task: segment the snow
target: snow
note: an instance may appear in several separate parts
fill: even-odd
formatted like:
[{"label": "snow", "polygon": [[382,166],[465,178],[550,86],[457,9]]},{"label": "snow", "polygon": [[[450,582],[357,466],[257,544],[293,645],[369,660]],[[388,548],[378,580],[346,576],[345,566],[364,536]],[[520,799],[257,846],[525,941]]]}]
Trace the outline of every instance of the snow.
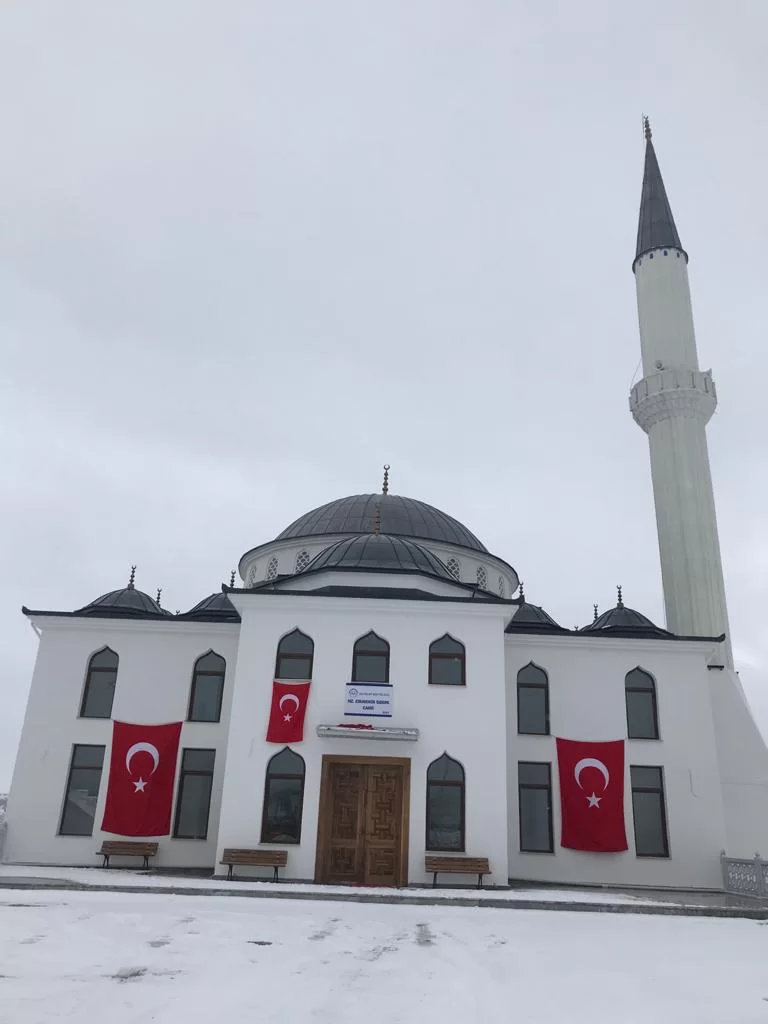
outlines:
[{"label": "snow", "polygon": [[[319,892],[347,896],[351,893],[362,892],[396,900],[404,896],[426,896],[437,901],[463,899],[471,902],[500,899],[533,901],[655,905],[661,901],[642,896],[604,890],[509,889],[443,888],[410,888],[406,890],[381,888],[367,889],[351,889],[346,886],[319,886],[312,884],[241,880],[230,881],[219,879],[153,874],[121,869],[80,868],[39,866],[1,865],[0,870],[0,883],[26,878],[62,880],[88,886],[118,887],[123,886],[169,889],[212,889],[236,893],[245,889],[271,895],[277,893],[318,895]],[[695,895],[685,901],[687,905],[695,904]],[[672,896],[663,903],[676,902]]]},{"label": "snow", "polygon": [[52,1024],[57,1021],[82,1021],[88,1024],[209,1024],[213,1021],[240,1024],[408,1024],[429,1021],[494,1024],[641,1024],[709,1024],[765,1022],[768,1017],[768,929],[752,921],[433,906],[407,906],[151,894],[2,890],[0,894],[0,1023],[5,1024]]}]

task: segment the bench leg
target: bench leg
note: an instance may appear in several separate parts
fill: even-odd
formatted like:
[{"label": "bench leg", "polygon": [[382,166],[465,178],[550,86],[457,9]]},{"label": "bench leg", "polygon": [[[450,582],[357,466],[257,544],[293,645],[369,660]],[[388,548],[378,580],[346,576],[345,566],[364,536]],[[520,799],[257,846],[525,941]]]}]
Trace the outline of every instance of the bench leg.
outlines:
[{"label": "bench leg", "polygon": [[109,855],[103,855],[103,863],[102,867],[104,868],[108,868],[109,866]]},{"label": "bench leg", "polygon": [[233,875],[233,865],[229,863],[228,870],[227,879],[232,881]]},{"label": "bench leg", "polygon": [[274,871],[273,882],[278,882],[279,878],[278,873],[278,866],[274,865]]},{"label": "bench leg", "polygon": [[432,887],[435,888],[437,884],[437,873],[436,871],[433,875],[433,882]]},{"label": "bench leg", "polygon": [[478,875],[478,883],[477,887],[478,889],[482,889],[482,885],[483,875],[482,873]]},{"label": "bench leg", "polygon": [[149,859],[148,855],[145,855],[143,859],[143,865],[145,870],[149,870]]}]

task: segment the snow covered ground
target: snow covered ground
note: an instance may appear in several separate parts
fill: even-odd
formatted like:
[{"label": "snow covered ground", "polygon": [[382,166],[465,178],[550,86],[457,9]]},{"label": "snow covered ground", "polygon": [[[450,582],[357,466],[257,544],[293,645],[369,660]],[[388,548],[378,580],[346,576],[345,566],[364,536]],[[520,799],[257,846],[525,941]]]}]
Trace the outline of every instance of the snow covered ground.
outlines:
[{"label": "snow covered ground", "polygon": [[279,1024],[421,1024],[433,1020],[446,1024],[641,1024],[749,1024],[768,1021],[768,928],[754,921],[551,912],[440,906],[419,907],[197,896],[3,890],[0,894],[0,1023],[5,1024],[49,1024],[61,1020],[90,1024]]}]

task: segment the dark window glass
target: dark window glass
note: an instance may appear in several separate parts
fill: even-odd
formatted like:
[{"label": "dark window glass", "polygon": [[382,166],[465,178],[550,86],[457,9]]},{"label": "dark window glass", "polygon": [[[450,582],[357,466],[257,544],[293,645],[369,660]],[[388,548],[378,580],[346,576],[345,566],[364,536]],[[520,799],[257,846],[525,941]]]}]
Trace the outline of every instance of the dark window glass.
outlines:
[{"label": "dark window glass", "polygon": [[433,851],[463,851],[465,847],[465,774],[462,764],[444,754],[429,765],[427,772],[426,843],[426,849]]},{"label": "dark window glass", "polygon": [[305,772],[305,764],[302,757],[286,747],[271,758],[267,766],[263,809],[261,843],[271,843],[298,844],[300,842]]},{"label": "dark window glass", "polygon": [[215,750],[209,749],[188,748],[183,750],[178,790],[174,834],[176,838],[207,839],[207,834],[215,758]]},{"label": "dark window glass", "polygon": [[669,857],[663,782],[662,767],[630,766],[636,854],[640,856]]},{"label": "dark window glass", "polygon": [[353,652],[352,681],[357,682],[389,683],[389,656],[390,650],[388,642],[373,632],[371,632],[356,641]]},{"label": "dark window glass", "polygon": [[628,738],[659,739],[658,718],[655,685],[653,678],[647,673],[637,667],[627,674],[625,678],[625,687],[627,722]]},{"label": "dark window glass", "polygon": [[102,771],[105,747],[101,745],[74,745],[73,748],[59,832],[61,835],[92,836]]},{"label": "dark window glass", "polygon": [[549,721],[548,679],[545,671],[531,662],[518,672],[517,684],[518,734],[548,735],[550,730]]},{"label": "dark window glass", "polygon": [[446,634],[431,644],[429,650],[429,675],[428,679],[430,684],[451,685],[464,685],[466,681],[465,676],[465,649],[463,644]]},{"label": "dark window glass", "polygon": [[188,714],[188,721],[215,722],[220,721],[226,663],[224,658],[211,651],[197,659],[194,666]]},{"label": "dark window glass", "polygon": [[118,655],[108,647],[95,653],[89,661],[80,712],[81,717],[110,719],[111,718],[118,667]]},{"label": "dark window glass", "polygon": [[311,638],[296,629],[282,638],[278,644],[275,674],[275,679],[296,680],[311,680],[312,676],[314,644]]},{"label": "dark window glass", "polygon": [[518,762],[520,849],[524,852],[553,852],[552,804],[551,797],[551,767],[549,763]]}]

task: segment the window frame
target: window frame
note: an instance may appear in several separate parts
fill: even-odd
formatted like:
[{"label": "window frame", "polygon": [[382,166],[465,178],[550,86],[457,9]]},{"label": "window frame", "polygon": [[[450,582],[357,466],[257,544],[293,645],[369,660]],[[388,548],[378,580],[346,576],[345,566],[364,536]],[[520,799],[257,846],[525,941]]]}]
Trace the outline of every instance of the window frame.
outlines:
[{"label": "window frame", "polygon": [[[428,651],[428,685],[445,686],[466,686],[466,644],[447,632],[431,642]],[[461,681],[457,683],[447,683],[434,680],[434,661],[451,661],[460,659],[461,669]],[[432,647],[446,638],[461,646],[461,654],[451,654],[439,652],[433,652]]]},{"label": "window frame", "polygon": [[[427,767],[425,778],[426,787],[425,794],[425,851],[432,853],[466,853],[466,771],[463,764],[445,751],[441,755],[433,760]],[[460,788],[460,846],[448,848],[430,846],[430,787]],[[429,780],[429,771],[443,758],[447,758],[451,762],[459,766],[462,774],[461,780]]]},{"label": "window frame", "polygon": [[[303,756],[287,745],[270,757],[265,767],[260,843],[268,845],[284,845],[297,846],[301,844],[306,775],[306,762]],[[299,803],[298,835],[296,840],[272,839],[265,838],[267,827],[267,817],[269,805],[270,783],[274,779],[300,779]],[[275,759],[286,750],[301,760],[303,769],[302,774],[281,772],[270,773],[270,766]]]},{"label": "window frame", "polygon": [[[536,736],[551,736],[550,706],[549,695],[549,677],[547,672],[542,666],[530,661],[517,671],[516,679],[517,735]],[[521,730],[520,699],[520,689],[539,690],[544,690],[544,697],[545,731],[534,732]],[[533,683],[521,681],[520,676],[528,668],[536,669],[543,674],[543,683]]]},{"label": "window frame", "polygon": [[[313,639],[296,626],[294,629],[280,637],[277,645],[274,680],[279,681],[284,678],[287,681],[311,681],[312,677],[314,661],[314,651],[315,647]],[[284,677],[279,674],[282,657],[303,658],[308,659],[308,674],[301,676]],[[295,635],[300,635],[309,641],[310,651],[309,655],[301,654],[293,654],[287,651],[286,655],[281,655],[281,647],[286,640]]]},{"label": "window frame", "polygon": [[[104,768],[104,758],[106,750],[106,744],[72,743],[70,752],[69,767],[67,773],[64,795],[59,818],[59,823],[56,835],[61,837],[84,838],[89,838],[93,836],[96,819],[95,811],[98,804]],[[93,825],[89,833],[63,831],[64,822],[68,804],[73,769],[82,770],[98,771],[99,775],[96,791],[96,803],[94,810]],[[88,766],[82,768],[75,765],[75,752],[83,748],[100,749],[102,753],[101,767]]]},{"label": "window frame", "polygon": [[[625,708],[627,732],[628,739],[635,740],[642,740],[659,741],[660,737],[657,690],[656,681],[652,674],[639,666],[637,666],[625,674]],[[651,697],[654,730],[655,736],[637,736],[632,734],[630,726],[630,718],[628,693],[650,693]],[[631,686],[628,681],[630,676],[635,672],[639,672],[649,680],[651,686]]]},{"label": "window frame", "polygon": [[[657,860],[670,859],[670,849],[668,823],[666,804],[666,789],[664,777],[664,767],[660,765],[636,765],[629,765],[633,820],[633,832],[635,851],[635,856]],[[637,847],[637,830],[634,798],[636,793],[651,793],[658,794],[660,798],[659,803],[664,853],[639,853]],[[658,770],[660,782],[658,787],[636,786],[632,780],[632,768],[653,769]]]},{"label": "window frame", "polygon": [[[519,852],[537,854],[554,854],[553,804],[552,781],[552,762],[532,761],[518,761],[518,840]],[[529,849],[523,846],[522,802],[521,794],[524,789],[528,790],[545,791],[547,795],[547,819],[549,839],[549,846],[547,850],[537,849]],[[520,768],[524,765],[546,766],[548,770],[548,781],[546,785],[538,783],[523,783],[520,779]]]},{"label": "window frame", "polygon": [[[216,748],[204,747],[184,747],[181,751],[178,780],[176,790],[176,802],[174,810],[174,817],[172,837],[174,839],[197,841],[207,841],[210,824],[210,813],[212,802],[214,781],[216,765]],[[198,776],[210,778],[210,785],[206,815],[205,834],[201,836],[179,835],[179,824],[181,815],[183,788],[184,782],[187,776]],[[210,770],[190,769],[185,769],[184,764],[187,752],[213,753],[213,766]]]},{"label": "window frame", "polygon": [[[350,682],[369,683],[373,685],[390,685],[390,659],[391,651],[389,642],[373,630],[369,630],[366,634],[356,639],[353,646],[352,668]],[[385,658],[384,680],[374,680],[357,677],[357,662],[359,657]],[[379,650],[362,648],[358,649],[358,645],[370,637],[374,637],[386,646],[386,652]]]},{"label": "window frame", "polygon": [[[117,678],[119,670],[119,654],[106,644],[98,650],[93,652],[87,661],[86,672],[82,693],[78,717],[106,721],[111,720],[116,690]],[[114,682],[110,706],[109,715],[93,715],[85,713],[93,675],[98,673],[114,673]],[[91,665],[96,657],[107,652],[111,653],[118,660],[114,668],[108,668]]]},{"label": "window frame", "polygon": [[[205,724],[215,724],[220,723],[226,674],[226,659],[213,649],[209,649],[198,657],[193,664],[193,671],[189,697],[186,721]],[[196,718],[192,717],[198,678],[199,676],[220,678],[220,684],[216,717],[211,719]],[[210,655],[214,655],[219,658],[223,664],[223,669],[219,672],[208,670],[197,670],[198,663]]]}]

